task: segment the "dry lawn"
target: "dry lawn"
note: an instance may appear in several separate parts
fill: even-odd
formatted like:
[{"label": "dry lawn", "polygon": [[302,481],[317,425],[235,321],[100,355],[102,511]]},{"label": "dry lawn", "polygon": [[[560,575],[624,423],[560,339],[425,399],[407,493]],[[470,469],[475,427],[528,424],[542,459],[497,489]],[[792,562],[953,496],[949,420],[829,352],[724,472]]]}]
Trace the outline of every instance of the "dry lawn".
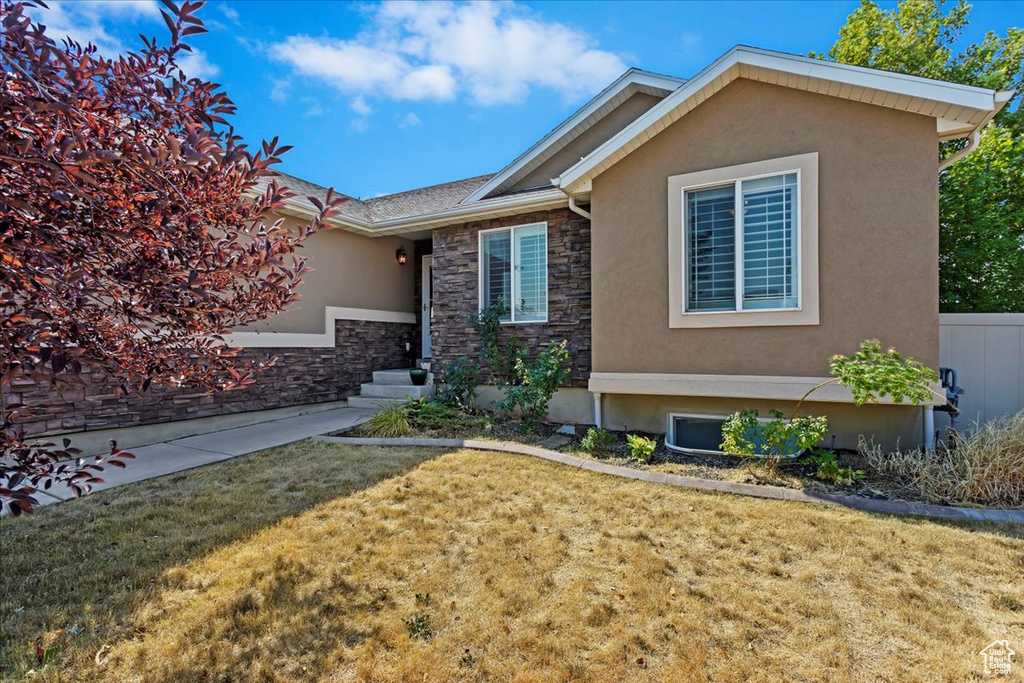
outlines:
[{"label": "dry lawn", "polygon": [[[805,680],[962,681],[983,679],[979,650],[998,637],[1024,653],[1024,529],[1018,526],[960,526],[789,503],[707,494],[617,479],[519,456],[462,450],[435,457],[410,471],[351,494],[341,486],[335,499],[294,513],[253,533],[220,534],[217,526],[232,523],[214,505],[245,497],[236,511],[272,504],[273,497],[246,494],[247,479],[262,473],[234,470],[208,503],[192,500],[191,476],[211,477],[216,465],[156,486],[161,498],[147,505],[134,487],[51,509],[34,520],[3,523],[4,542],[17,540],[20,565],[77,575],[92,585],[94,571],[106,572],[109,587],[79,601],[77,608],[105,625],[107,637],[63,655],[42,669],[37,681],[69,677],[123,681],[676,681]],[[305,445],[258,456],[282,470],[312,459],[334,476],[377,458],[396,471],[430,457],[430,452]],[[181,514],[178,523],[220,537],[219,547],[163,544],[163,570],[154,576],[152,558],[136,564],[129,550],[147,555],[147,534],[182,534],[145,523],[148,512],[171,505],[196,514]],[[53,628],[77,618],[37,579],[12,583],[4,570],[5,590],[43,601]],[[92,534],[96,523],[121,547],[117,568],[97,567],[91,558],[104,537]],[[118,510],[121,495],[139,503]],[[65,526],[76,519],[88,526],[73,531]],[[1010,680],[1024,680],[1021,661]]]}]

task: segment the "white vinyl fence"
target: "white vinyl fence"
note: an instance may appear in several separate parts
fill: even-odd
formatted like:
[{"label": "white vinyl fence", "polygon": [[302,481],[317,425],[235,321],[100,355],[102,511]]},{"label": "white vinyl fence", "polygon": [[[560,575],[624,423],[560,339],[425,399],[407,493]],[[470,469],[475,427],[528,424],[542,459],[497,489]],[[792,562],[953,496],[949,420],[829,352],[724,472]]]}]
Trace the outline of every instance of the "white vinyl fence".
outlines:
[{"label": "white vinyl fence", "polygon": [[940,314],[940,365],[956,369],[958,385],[964,389],[959,405],[962,411],[957,425],[961,430],[968,429],[972,422],[992,419],[1024,410],[1024,314]]}]

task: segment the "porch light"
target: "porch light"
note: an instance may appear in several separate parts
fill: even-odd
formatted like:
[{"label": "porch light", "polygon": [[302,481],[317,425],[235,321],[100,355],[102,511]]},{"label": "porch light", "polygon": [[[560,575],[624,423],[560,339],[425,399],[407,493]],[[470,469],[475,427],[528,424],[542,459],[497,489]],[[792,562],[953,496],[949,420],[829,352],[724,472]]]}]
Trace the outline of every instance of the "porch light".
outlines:
[{"label": "porch light", "polygon": [[405,265],[407,262],[408,256],[406,251],[403,247],[399,247],[396,251],[395,255],[397,261],[399,265]]}]

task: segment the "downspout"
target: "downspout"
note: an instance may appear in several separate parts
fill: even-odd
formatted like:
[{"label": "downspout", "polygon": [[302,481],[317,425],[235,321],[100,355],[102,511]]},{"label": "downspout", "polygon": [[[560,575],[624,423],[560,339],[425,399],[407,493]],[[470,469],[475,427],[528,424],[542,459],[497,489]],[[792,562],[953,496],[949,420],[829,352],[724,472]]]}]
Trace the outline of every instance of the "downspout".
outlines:
[{"label": "downspout", "polygon": [[993,108],[976,126],[967,137],[968,145],[940,162],[938,167],[939,173],[977,149],[980,143],[981,132],[1012,98],[1015,93],[1011,91],[1001,91],[995,93],[993,100]]},{"label": "downspout", "polygon": [[[563,191],[568,197],[568,208],[575,213],[591,222],[592,214],[576,205],[573,193],[565,188],[561,187],[560,178],[555,178],[551,180],[553,186],[557,187]],[[603,419],[602,410],[602,392],[591,392],[593,400],[593,413],[594,425],[599,428],[602,428]]]},{"label": "downspout", "polygon": [[980,126],[970,133],[968,140],[968,145],[964,148],[951,155],[940,163],[938,169],[940,172],[944,170],[977,149],[980,142],[981,130]]},{"label": "downspout", "polygon": [[568,198],[568,206],[570,210],[587,219],[592,221],[592,217],[591,213],[579,207],[575,202],[573,195],[569,193]]}]

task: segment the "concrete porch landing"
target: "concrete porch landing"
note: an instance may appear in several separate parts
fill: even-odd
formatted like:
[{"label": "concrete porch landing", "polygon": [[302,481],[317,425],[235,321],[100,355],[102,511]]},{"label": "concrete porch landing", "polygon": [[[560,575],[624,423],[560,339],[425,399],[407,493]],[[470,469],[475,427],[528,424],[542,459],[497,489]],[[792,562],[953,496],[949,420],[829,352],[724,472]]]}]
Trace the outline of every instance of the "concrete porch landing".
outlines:
[{"label": "concrete porch landing", "polygon": [[[348,428],[366,421],[375,411],[366,409],[346,407],[273,420],[126,449],[137,457],[133,460],[127,460],[127,469],[108,467],[99,475],[106,483],[93,487],[94,492],[181,471]],[[35,494],[40,505],[59,502],[73,497],[66,485],[55,485],[48,491]]]}]

